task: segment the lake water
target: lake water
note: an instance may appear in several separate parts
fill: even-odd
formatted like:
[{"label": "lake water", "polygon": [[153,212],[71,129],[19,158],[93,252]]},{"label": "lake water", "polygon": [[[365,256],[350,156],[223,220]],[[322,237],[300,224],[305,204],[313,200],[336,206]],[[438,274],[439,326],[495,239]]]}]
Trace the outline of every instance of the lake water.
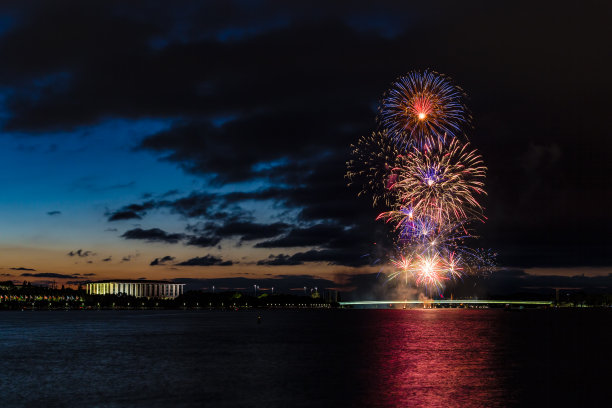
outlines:
[{"label": "lake water", "polygon": [[[85,407],[458,407],[555,406],[610,406],[612,383],[612,310],[606,310],[440,310],[273,310],[228,312],[218,311],[122,311],[0,312],[0,406]],[[257,313],[262,315],[262,324],[257,324]]]}]

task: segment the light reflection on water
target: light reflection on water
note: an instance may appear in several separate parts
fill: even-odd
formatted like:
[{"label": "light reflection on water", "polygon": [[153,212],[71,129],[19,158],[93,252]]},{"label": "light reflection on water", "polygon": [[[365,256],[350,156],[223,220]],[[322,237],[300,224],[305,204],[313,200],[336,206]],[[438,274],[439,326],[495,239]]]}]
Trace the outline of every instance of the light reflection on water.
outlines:
[{"label": "light reflection on water", "polygon": [[411,310],[407,311],[381,311],[377,344],[372,352],[374,358],[372,362],[375,372],[373,376],[376,386],[369,402],[374,405],[389,406],[405,406],[442,407],[479,405],[491,407],[508,405],[510,397],[502,384],[504,369],[496,343],[499,339],[495,314],[478,311],[452,310]]},{"label": "light reflection on water", "polygon": [[[501,310],[389,310],[265,311],[233,312],[205,311],[0,312],[0,406],[95,407],[390,407],[600,406],[608,395],[607,375],[611,360],[612,310],[505,312]],[[258,325],[256,318],[260,312],[264,321]]]}]

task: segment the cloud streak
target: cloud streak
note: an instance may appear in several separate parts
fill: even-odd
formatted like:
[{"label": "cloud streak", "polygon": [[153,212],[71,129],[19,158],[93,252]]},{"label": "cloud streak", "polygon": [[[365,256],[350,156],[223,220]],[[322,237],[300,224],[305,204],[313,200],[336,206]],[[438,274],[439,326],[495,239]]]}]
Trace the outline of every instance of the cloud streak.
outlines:
[{"label": "cloud streak", "polygon": [[181,266],[231,266],[234,264],[231,260],[223,261],[222,258],[213,256],[209,254],[202,257],[197,257],[175,264]]}]

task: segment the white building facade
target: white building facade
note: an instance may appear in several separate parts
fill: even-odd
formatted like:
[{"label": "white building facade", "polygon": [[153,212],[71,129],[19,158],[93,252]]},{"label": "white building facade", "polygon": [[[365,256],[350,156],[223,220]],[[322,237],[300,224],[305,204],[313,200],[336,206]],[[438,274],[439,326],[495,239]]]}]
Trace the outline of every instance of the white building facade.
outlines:
[{"label": "white building facade", "polygon": [[154,281],[140,280],[136,281],[127,280],[104,281],[87,283],[87,294],[96,295],[124,295],[137,297],[158,298],[163,298],[170,299],[175,298],[183,294],[184,284],[180,284],[164,281]]}]

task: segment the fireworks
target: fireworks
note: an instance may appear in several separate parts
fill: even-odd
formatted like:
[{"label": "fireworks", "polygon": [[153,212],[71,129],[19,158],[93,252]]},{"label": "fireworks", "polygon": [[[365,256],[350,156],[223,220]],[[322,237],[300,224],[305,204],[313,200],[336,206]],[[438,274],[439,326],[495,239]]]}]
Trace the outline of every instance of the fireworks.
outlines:
[{"label": "fireworks", "polygon": [[347,172],[346,177],[350,180],[349,185],[355,184],[363,186],[358,195],[371,194],[374,207],[380,202],[388,206],[397,200],[397,190],[392,190],[390,187],[396,183],[397,175],[393,173],[393,169],[398,168],[401,162],[401,152],[395,143],[388,137],[387,132],[375,132],[368,136],[361,137],[356,145],[351,146],[353,159],[347,162]]},{"label": "fireworks", "polygon": [[419,257],[416,266],[415,276],[417,285],[423,285],[429,288],[435,287],[437,288],[441,287],[442,281],[450,278],[446,277],[447,268],[444,261],[439,257],[437,253],[435,253],[431,256],[425,257]]},{"label": "fireworks", "polygon": [[406,283],[412,278],[417,285],[423,286],[429,290],[442,288],[444,281],[456,278],[465,273],[472,273],[476,272],[474,268],[479,264],[480,253],[465,245],[465,241],[474,237],[468,232],[466,220],[449,223],[437,224],[434,220],[423,217],[419,219],[404,219],[394,228],[398,231],[397,258],[392,258],[391,263],[395,269],[389,276],[390,280],[401,276],[405,278]]},{"label": "fireworks", "polygon": [[439,223],[446,221],[452,222],[470,217],[481,218],[482,208],[476,199],[476,195],[485,194],[484,187],[484,180],[486,172],[481,156],[474,150],[469,150],[469,143],[463,144],[454,138],[447,144],[445,138],[438,139],[430,137],[425,140],[425,147],[421,149],[415,147],[406,155],[401,166],[395,169],[398,175],[396,183],[391,186],[391,190],[396,190],[402,207],[411,207],[410,217],[415,214],[435,219]]},{"label": "fireworks", "polygon": [[411,254],[408,256],[401,255],[398,259],[392,259],[391,261],[396,270],[390,274],[390,280],[403,275],[407,284],[410,279],[414,279],[415,283],[430,289],[439,289],[443,287],[443,282],[459,275],[461,268],[457,263],[453,253],[449,258],[444,258],[434,251],[429,251],[423,254]]},{"label": "fireworks", "polygon": [[459,138],[471,121],[463,102],[465,94],[446,77],[433,71],[412,72],[399,78],[385,94],[379,109],[378,123],[384,130],[362,138],[352,148],[353,159],[347,162],[349,184],[361,184],[360,196],[367,193],[372,195],[374,205],[381,204],[388,208],[377,217],[392,225],[396,236],[395,255],[389,259],[394,270],[388,275],[389,279],[403,278],[406,284],[412,282],[430,292],[441,291],[446,281],[458,278],[464,274],[476,274],[492,271],[496,254],[490,251],[472,249],[465,243],[473,237],[469,224],[476,220],[484,221],[483,208],[477,199],[485,194],[484,181],[487,170],[479,153]]},{"label": "fireworks", "polygon": [[378,122],[383,129],[387,129],[392,137],[400,144],[404,144],[411,139],[419,143],[425,138],[434,135],[438,136],[457,137],[461,135],[462,131],[470,122],[470,117],[463,102],[465,95],[460,88],[452,84],[449,78],[433,71],[426,70],[422,72],[414,71],[397,79],[385,94],[379,108]]}]

